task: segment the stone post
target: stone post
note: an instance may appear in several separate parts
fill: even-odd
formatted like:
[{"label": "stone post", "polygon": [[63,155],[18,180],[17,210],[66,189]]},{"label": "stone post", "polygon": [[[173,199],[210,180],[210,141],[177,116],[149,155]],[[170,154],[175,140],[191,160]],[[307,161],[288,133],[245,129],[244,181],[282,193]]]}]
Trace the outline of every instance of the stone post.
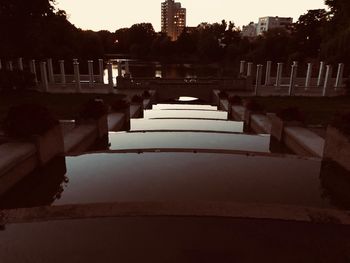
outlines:
[{"label": "stone post", "polygon": [[93,62],[94,64],[93,60],[89,60],[88,62],[88,66],[89,80],[89,86],[92,87],[94,86],[94,77]]},{"label": "stone post", "polygon": [[326,74],[323,88],[323,92],[322,94],[324,97],[328,95],[328,88],[330,85],[331,80],[332,76],[332,67],[331,65],[327,65],[326,68]]},{"label": "stone post", "polygon": [[8,61],[8,69],[9,71],[13,71],[13,62],[12,61]]},{"label": "stone post", "polygon": [[320,66],[318,78],[317,85],[317,87],[321,87],[323,82],[324,74],[325,67],[325,63],[322,61],[321,63],[320,61]]},{"label": "stone post", "polygon": [[18,68],[21,72],[22,71],[24,70],[23,63],[23,58],[18,58]]},{"label": "stone post", "polygon": [[78,63],[79,62],[78,59],[74,58],[76,59],[73,59],[73,63]]},{"label": "stone post", "polygon": [[344,65],[343,63],[339,63],[338,66],[337,76],[335,85],[335,89],[341,88],[342,86],[343,81]]},{"label": "stone post", "polygon": [[297,75],[297,67],[298,67],[296,63],[295,63],[292,65],[291,72],[289,87],[289,93],[288,91],[289,96],[292,96],[294,93],[295,84]]},{"label": "stone post", "polygon": [[74,72],[74,76],[76,87],[76,91],[77,93],[81,93],[82,92],[80,79],[80,75],[79,62],[75,61],[73,63]]},{"label": "stone post", "polygon": [[129,62],[127,59],[125,62],[125,75],[128,77],[130,77],[130,73]]},{"label": "stone post", "polygon": [[34,79],[35,83],[38,83],[37,75],[36,70],[36,64],[35,60],[31,60],[29,65],[30,71],[34,76]]},{"label": "stone post", "polygon": [[245,63],[247,62],[243,61],[240,61],[240,69],[239,73],[241,76],[244,75],[245,69]]},{"label": "stone post", "polygon": [[109,62],[110,63],[107,63],[108,74],[108,78],[109,92],[112,93],[114,92],[113,74],[113,64]]},{"label": "stone post", "polygon": [[252,70],[253,64],[254,63],[250,62],[247,64],[247,77],[253,76],[252,75]]},{"label": "stone post", "polygon": [[257,65],[256,83],[255,88],[255,96],[259,95],[258,94],[258,90],[259,90],[261,86],[262,76],[263,65],[259,65],[261,64]]},{"label": "stone post", "polygon": [[276,89],[280,89],[282,81],[283,64],[284,63],[278,63],[277,66],[276,82],[275,87],[276,85]]},{"label": "stone post", "polygon": [[99,74],[100,78],[99,79],[100,83],[104,83],[104,63],[103,59],[102,59],[97,60],[99,61]]},{"label": "stone post", "polygon": [[64,60],[60,60],[59,63],[60,67],[61,83],[63,85],[67,84],[66,83],[65,67],[65,62]]},{"label": "stone post", "polygon": [[55,83],[53,68],[52,59],[50,58],[48,59],[47,60],[48,74],[50,84],[51,83]]},{"label": "stone post", "polygon": [[119,59],[118,62],[118,77],[122,77],[122,63]]},{"label": "stone post", "polygon": [[48,92],[49,90],[49,85],[48,81],[47,74],[46,62],[40,62],[41,79],[41,81],[42,87],[44,92]]},{"label": "stone post", "polygon": [[306,73],[305,86],[305,90],[308,90],[310,86],[311,83],[312,73],[313,64],[312,63],[308,63],[307,74]]},{"label": "stone post", "polygon": [[265,86],[266,86],[270,85],[271,73],[272,61],[267,61],[266,68],[265,82]]}]

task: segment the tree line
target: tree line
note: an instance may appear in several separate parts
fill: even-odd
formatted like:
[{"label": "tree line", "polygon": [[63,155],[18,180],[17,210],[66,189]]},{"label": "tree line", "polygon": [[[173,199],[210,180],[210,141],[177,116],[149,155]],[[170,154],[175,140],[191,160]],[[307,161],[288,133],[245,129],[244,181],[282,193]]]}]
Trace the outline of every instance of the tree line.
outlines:
[{"label": "tree line", "polygon": [[328,12],[324,9],[310,10],[300,17],[298,21],[288,28],[277,29],[271,30],[253,39],[242,37],[240,29],[232,22],[221,21],[220,23],[203,23],[194,28],[186,28],[176,42],[171,40],[166,34],[156,32],[151,24],[147,23],[136,24],[128,28],[119,29],[115,32],[103,31],[95,32],[78,29],[68,21],[65,11],[57,9],[53,0],[33,0],[29,1],[17,0],[2,0],[0,4],[0,57],[4,58],[25,57],[40,58],[51,57],[55,59],[76,58],[87,59],[100,58],[107,54],[127,54],[133,57],[148,59],[156,59],[168,61],[193,61],[214,62],[223,61],[234,62],[243,59],[261,63],[267,60],[286,62],[296,60],[300,61],[325,60],[330,63],[350,60],[350,0],[326,0],[325,2],[329,7]]}]

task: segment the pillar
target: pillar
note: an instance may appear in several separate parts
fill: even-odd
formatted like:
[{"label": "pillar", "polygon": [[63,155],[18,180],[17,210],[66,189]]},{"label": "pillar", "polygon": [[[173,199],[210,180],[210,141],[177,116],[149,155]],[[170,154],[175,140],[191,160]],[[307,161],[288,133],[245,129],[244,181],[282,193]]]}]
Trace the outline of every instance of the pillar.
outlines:
[{"label": "pillar", "polygon": [[107,63],[108,74],[108,78],[109,92],[112,93],[114,92],[113,74],[113,64],[109,62],[110,63]]},{"label": "pillar", "polygon": [[35,83],[38,83],[37,75],[36,70],[36,64],[35,60],[31,60],[29,65],[30,71],[34,76],[34,79]]},{"label": "pillar", "polygon": [[240,61],[240,69],[239,73],[240,75],[244,75],[245,69],[245,63],[247,62],[243,61]]},{"label": "pillar", "polygon": [[88,66],[89,80],[89,86],[92,87],[94,86],[94,75],[93,64],[93,60],[89,60],[88,62]]},{"label": "pillar", "polygon": [[99,60],[99,79],[100,83],[104,83],[104,63],[103,59],[99,59],[98,62]]},{"label": "pillar", "polygon": [[250,61],[247,65],[247,77],[252,76],[252,69],[253,63],[251,62]]},{"label": "pillar", "polygon": [[66,80],[65,67],[65,61],[63,60],[59,60],[60,70],[61,80],[61,84],[64,85],[66,84]]},{"label": "pillar", "polygon": [[23,58],[18,58],[18,69],[21,71],[23,71],[24,67],[23,66]]},{"label": "pillar", "polygon": [[280,89],[282,81],[283,64],[284,63],[278,63],[277,66],[276,82],[275,87],[276,85],[276,89]]},{"label": "pillar", "polygon": [[288,91],[289,96],[292,96],[294,93],[295,84],[297,75],[297,66],[298,68],[297,64],[293,63],[291,70],[290,80],[289,87],[289,93]]},{"label": "pillar", "polygon": [[12,61],[8,61],[8,69],[9,71],[13,71],[13,62]]},{"label": "pillar", "polygon": [[49,85],[48,81],[47,74],[46,62],[40,62],[41,79],[42,88],[44,92],[48,92],[49,90]]},{"label": "pillar", "polygon": [[73,63],[74,72],[74,76],[76,87],[76,91],[77,93],[81,93],[82,92],[80,79],[80,75],[79,62],[75,61]]},{"label": "pillar", "polygon": [[321,87],[323,82],[324,74],[325,67],[325,63],[322,61],[321,63],[320,61],[320,66],[318,78],[317,85],[317,87]]},{"label": "pillar", "polygon": [[49,78],[49,82],[51,83],[55,83],[53,69],[52,59],[50,58],[48,59],[47,60],[48,74]]},{"label": "pillar", "polygon": [[344,65],[343,63],[339,63],[338,66],[337,76],[335,85],[335,89],[341,88],[342,86],[343,81]]},{"label": "pillar", "polygon": [[268,86],[270,84],[271,74],[272,61],[267,61],[266,68],[265,82],[265,86]]},{"label": "pillar", "polygon": [[305,86],[305,90],[308,90],[310,86],[311,83],[312,73],[313,64],[312,63],[308,63],[307,74],[306,73]]},{"label": "pillar", "polygon": [[118,60],[118,77],[122,77],[122,64],[120,60]]},{"label": "pillar", "polygon": [[263,65],[259,65],[261,64],[257,65],[256,83],[255,88],[255,96],[259,95],[258,94],[258,91],[261,86],[262,76]]},{"label": "pillar", "polygon": [[327,65],[326,68],[326,73],[323,89],[323,94],[321,95],[326,96],[328,95],[328,88],[330,85],[331,80],[332,76],[332,67],[331,65]]},{"label": "pillar", "polygon": [[127,59],[125,62],[125,74],[128,76],[130,76],[130,73],[129,62]]}]

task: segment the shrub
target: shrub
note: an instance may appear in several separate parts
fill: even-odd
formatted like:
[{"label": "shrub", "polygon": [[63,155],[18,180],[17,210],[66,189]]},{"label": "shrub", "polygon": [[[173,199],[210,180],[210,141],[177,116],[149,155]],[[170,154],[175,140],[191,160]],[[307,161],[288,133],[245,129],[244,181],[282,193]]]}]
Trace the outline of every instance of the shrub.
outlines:
[{"label": "shrub", "polygon": [[250,111],[255,112],[260,112],[264,110],[263,106],[255,101],[250,99],[251,100],[247,100],[244,104],[245,108]]},{"label": "shrub", "polygon": [[343,133],[348,136],[350,136],[350,112],[347,112],[347,113],[336,115],[333,120],[331,124],[336,128]]},{"label": "shrub", "polygon": [[241,97],[240,97],[236,95],[235,96],[229,97],[229,101],[231,105],[242,105],[242,101]]},{"label": "shrub", "polygon": [[220,91],[218,95],[220,99],[227,99],[228,97],[228,93],[227,95],[226,91]]},{"label": "shrub", "polygon": [[6,135],[13,137],[17,137],[24,138],[29,137],[35,135],[41,135],[53,127],[59,124],[58,120],[56,119],[46,107],[36,104],[25,104],[13,107],[9,111],[3,123],[3,127]]},{"label": "shrub", "polygon": [[92,99],[83,105],[83,106],[80,112],[79,117],[82,119],[94,119],[96,120],[105,115],[108,113],[108,108],[107,106],[102,99]]},{"label": "shrub", "polygon": [[304,122],[305,120],[304,115],[298,108],[294,107],[291,107],[283,109],[278,112],[277,111],[277,116],[283,120],[284,121],[295,121]]},{"label": "shrub", "polygon": [[129,107],[130,105],[130,104],[127,100],[123,99],[118,99],[114,101],[111,104],[111,106],[112,110],[117,112],[125,109]]},{"label": "shrub", "polygon": [[142,103],[143,102],[143,98],[142,97],[138,95],[134,95],[131,100],[132,103]]}]

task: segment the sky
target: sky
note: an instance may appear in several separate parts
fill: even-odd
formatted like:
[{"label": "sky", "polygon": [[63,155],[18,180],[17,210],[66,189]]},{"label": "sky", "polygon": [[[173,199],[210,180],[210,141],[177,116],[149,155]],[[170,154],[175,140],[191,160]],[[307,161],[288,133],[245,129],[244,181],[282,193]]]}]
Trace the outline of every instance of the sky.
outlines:
[{"label": "sky", "polygon": [[[248,24],[252,21],[257,22],[259,17],[268,16],[280,16],[293,17],[294,21],[298,20],[299,16],[311,9],[327,8],[324,4],[324,0],[242,0],[180,0],[182,6],[187,9],[187,26],[196,26],[202,22],[219,22],[223,19],[234,22],[236,26],[242,26]],[[69,21],[77,27],[84,29],[90,29],[95,31],[102,30],[114,31],[120,28],[129,27],[136,23],[147,22],[152,23],[156,31],[160,31],[160,12],[162,0],[56,0],[56,7],[66,11],[68,15]]]}]

